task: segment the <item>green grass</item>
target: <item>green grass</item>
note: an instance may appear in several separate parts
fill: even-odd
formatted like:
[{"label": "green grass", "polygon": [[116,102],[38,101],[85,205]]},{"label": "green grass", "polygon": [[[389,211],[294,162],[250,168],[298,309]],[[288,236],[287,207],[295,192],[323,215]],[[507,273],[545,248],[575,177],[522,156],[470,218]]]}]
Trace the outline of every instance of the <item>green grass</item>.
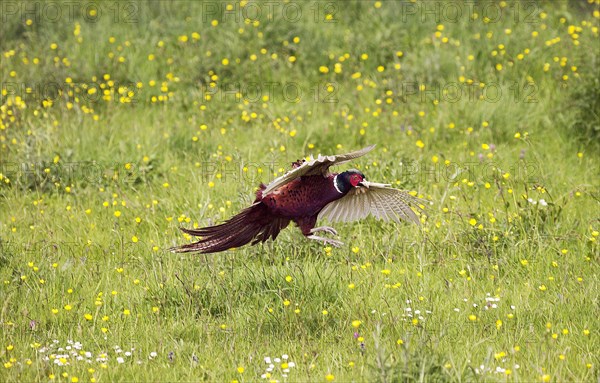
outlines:
[{"label": "green grass", "polygon": [[[260,9],[255,25],[224,11],[227,2],[99,2],[97,16],[81,14],[81,3],[70,16],[67,3],[39,2],[34,11],[24,2],[3,3],[1,30],[0,169],[0,381],[341,381],[598,381],[599,214],[598,2],[486,2],[475,5],[476,19],[464,2],[385,2],[231,3],[237,15]],[[346,246],[331,249],[304,239],[297,228],[287,228],[275,242],[213,255],[173,255],[165,249],[192,240],[179,233],[178,226],[207,225],[228,218],[251,202],[257,186],[288,169],[291,162],[310,153],[336,154],[357,149],[375,143],[376,150],[352,163],[375,182],[390,182],[432,201],[420,226],[367,220],[336,226]],[[51,20],[48,7],[63,7],[59,22]],[[451,21],[453,5],[463,14]],[[265,356],[276,365],[269,374]]]}]

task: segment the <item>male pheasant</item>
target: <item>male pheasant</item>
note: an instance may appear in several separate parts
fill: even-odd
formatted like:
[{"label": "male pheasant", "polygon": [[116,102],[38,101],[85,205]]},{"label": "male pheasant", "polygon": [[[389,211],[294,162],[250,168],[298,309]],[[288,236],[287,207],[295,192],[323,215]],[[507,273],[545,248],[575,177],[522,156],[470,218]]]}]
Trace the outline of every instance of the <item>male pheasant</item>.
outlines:
[{"label": "male pheasant", "polygon": [[338,246],[344,244],[339,241],[316,235],[319,231],[337,235],[336,230],[328,226],[315,227],[318,219],[325,218],[332,222],[342,221],[346,222],[364,218],[371,214],[379,219],[397,221],[402,219],[419,224],[420,220],[413,209],[420,210],[421,200],[404,191],[392,188],[386,184],[368,182],[360,171],[353,169],[339,173],[330,173],[329,168],[334,165],[339,165],[364,155],[375,148],[375,144],[358,151],[332,156],[321,156],[293,163],[293,169],[267,185],[261,184],[253,204],[228,220],[221,224],[198,229],[180,228],[183,232],[201,238],[196,242],[169,249],[177,253],[193,252],[208,253],[215,253],[242,246],[252,241],[252,245],[271,239],[275,240],[281,230],[293,220],[307,238]]}]

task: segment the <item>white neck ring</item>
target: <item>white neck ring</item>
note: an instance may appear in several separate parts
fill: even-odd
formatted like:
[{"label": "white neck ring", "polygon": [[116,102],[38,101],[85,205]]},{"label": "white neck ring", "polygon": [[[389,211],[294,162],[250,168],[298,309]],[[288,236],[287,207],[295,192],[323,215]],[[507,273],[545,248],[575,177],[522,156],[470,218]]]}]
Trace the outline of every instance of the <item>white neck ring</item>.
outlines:
[{"label": "white neck ring", "polygon": [[337,179],[338,175],[336,175],[333,180],[333,183],[335,188],[338,193],[342,194],[342,192],[339,188],[337,184]]}]

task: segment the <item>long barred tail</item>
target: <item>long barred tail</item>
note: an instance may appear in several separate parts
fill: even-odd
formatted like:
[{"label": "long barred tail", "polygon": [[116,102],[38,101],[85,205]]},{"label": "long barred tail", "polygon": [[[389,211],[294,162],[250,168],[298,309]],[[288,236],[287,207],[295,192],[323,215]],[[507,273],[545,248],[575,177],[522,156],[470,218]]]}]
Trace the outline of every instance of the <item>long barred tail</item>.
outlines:
[{"label": "long barred tail", "polygon": [[289,224],[290,220],[285,218],[275,217],[270,213],[265,205],[260,202],[255,202],[253,205],[221,224],[198,229],[191,229],[179,228],[185,233],[201,238],[198,242],[171,248],[170,251],[177,253],[197,252],[204,253],[213,253],[220,252],[245,245],[252,241],[252,246],[260,242],[264,242],[270,238],[275,239],[281,230]]}]

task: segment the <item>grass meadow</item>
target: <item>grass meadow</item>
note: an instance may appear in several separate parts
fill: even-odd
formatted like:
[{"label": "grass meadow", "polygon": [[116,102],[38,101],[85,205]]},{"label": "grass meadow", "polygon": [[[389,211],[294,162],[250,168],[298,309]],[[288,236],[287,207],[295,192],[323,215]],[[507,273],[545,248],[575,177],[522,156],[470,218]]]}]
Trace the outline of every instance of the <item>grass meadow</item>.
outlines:
[{"label": "grass meadow", "polygon": [[[158,381],[295,382],[360,381],[411,382],[597,382],[600,375],[599,305],[600,149],[598,49],[600,1],[270,1],[8,1],[1,1],[0,198],[0,382],[93,382]],[[356,223],[335,225],[346,245],[335,249],[306,239],[291,225],[275,242],[209,255],[171,254],[168,247],[193,241],[177,228],[210,225],[230,217],[251,202],[257,187],[287,170],[291,162],[310,154],[335,154],[377,144],[375,151],[351,163],[372,181],[390,183],[431,201],[420,225],[384,223],[371,218]]]}]

